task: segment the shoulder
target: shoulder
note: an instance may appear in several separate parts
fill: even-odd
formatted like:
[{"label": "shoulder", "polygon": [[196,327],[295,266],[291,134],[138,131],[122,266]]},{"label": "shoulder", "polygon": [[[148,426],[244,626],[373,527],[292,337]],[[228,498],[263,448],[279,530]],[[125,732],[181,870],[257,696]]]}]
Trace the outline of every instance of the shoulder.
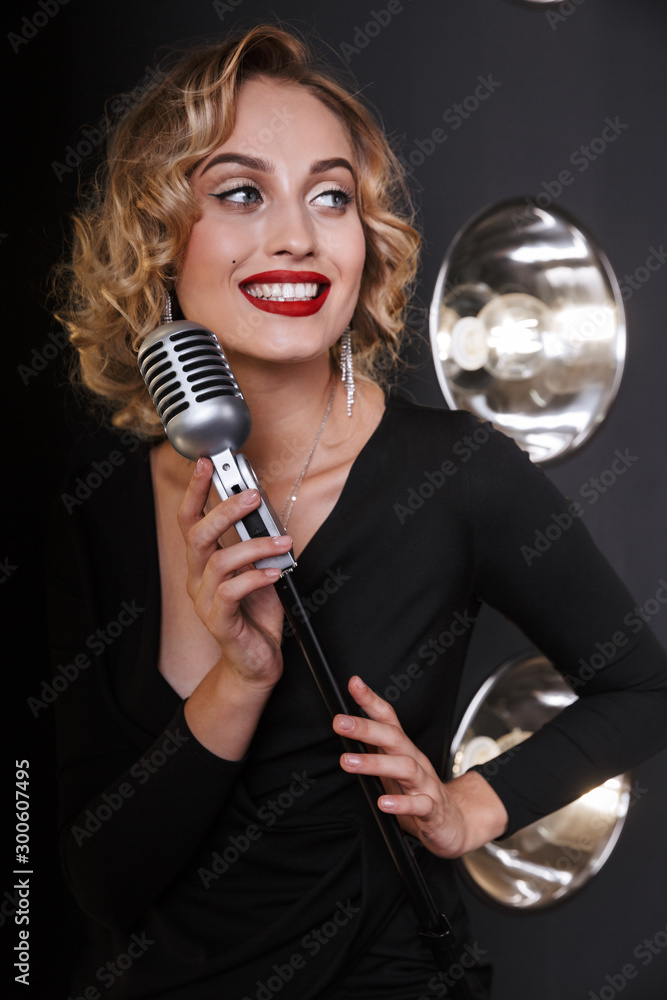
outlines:
[{"label": "shoulder", "polygon": [[460,493],[470,507],[468,514],[476,511],[486,517],[496,510],[503,518],[508,512],[559,502],[560,494],[542,467],[536,465],[508,434],[466,411],[425,406],[404,398],[392,396],[388,398],[387,431],[385,440],[393,452],[412,473],[439,470],[446,476],[448,484]]},{"label": "shoulder", "polygon": [[89,437],[74,449],[69,470],[58,493],[51,500],[47,549],[47,578],[55,607],[76,594],[90,610],[91,622],[110,620],[119,599],[134,596],[144,575],[152,571],[155,533],[154,510],[148,453],[149,449],[130,436],[103,435]]},{"label": "shoulder", "polygon": [[62,507],[67,517],[81,514],[85,518],[111,515],[126,500],[132,500],[141,505],[143,498],[150,498],[150,478],[149,447],[128,433],[117,435],[102,433],[82,441],[73,449],[58,497],[53,498],[56,511]]},{"label": "shoulder", "polygon": [[385,422],[390,426],[392,434],[401,440],[417,442],[422,441],[439,442],[444,446],[451,446],[467,433],[471,433],[481,424],[474,416],[466,411],[452,410],[442,407],[435,407],[416,402],[406,397],[391,393],[387,396]]},{"label": "shoulder", "polygon": [[117,557],[119,541],[150,531],[153,519],[153,504],[148,447],[129,434],[113,434],[102,432],[86,436],[73,446],[59,490],[51,498],[49,514],[49,549],[52,559],[60,565],[73,562],[78,552],[81,559],[93,552],[114,553]]},{"label": "shoulder", "polygon": [[425,448],[441,452],[461,466],[467,465],[477,458],[476,466],[487,466],[503,460],[506,455],[514,456],[521,464],[532,464],[514,441],[488,421],[484,421],[467,411],[449,409],[424,405],[400,396],[390,395],[387,401],[387,419],[392,433],[397,440],[419,450]]}]

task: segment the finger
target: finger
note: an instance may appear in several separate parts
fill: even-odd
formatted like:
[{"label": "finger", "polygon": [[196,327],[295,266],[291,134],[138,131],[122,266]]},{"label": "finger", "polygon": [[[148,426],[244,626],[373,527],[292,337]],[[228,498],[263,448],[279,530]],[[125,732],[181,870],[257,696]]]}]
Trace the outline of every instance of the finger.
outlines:
[{"label": "finger", "polygon": [[293,542],[290,536],[273,537],[253,539],[224,549],[216,549],[211,555],[203,571],[197,595],[197,603],[204,606],[212,602],[217,592],[224,599],[238,602],[252,592],[277,580],[281,573],[281,569],[269,568],[255,568],[254,562],[289,551]]},{"label": "finger", "polygon": [[408,794],[419,793],[426,790],[425,785],[433,783],[431,775],[426,773],[414,757],[409,755],[399,756],[383,754],[357,754],[348,752],[341,755],[340,762],[343,769],[351,773],[371,774],[383,779],[390,779],[399,783],[402,790]]},{"label": "finger", "polygon": [[[186,544],[186,554],[189,571],[196,580],[200,579],[210,556],[219,548],[219,539],[231,527],[259,505],[261,498],[258,490],[246,490],[219,503],[207,514],[198,518],[184,533]],[[186,519],[181,522],[182,530]]]},{"label": "finger", "polygon": [[[217,524],[220,535],[234,523],[247,515],[249,509],[259,505],[260,499],[259,491],[255,489],[246,489],[216,505],[205,517],[203,513],[209,496],[213,471],[212,461],[205,458],[199,458],[189,484],[177,514],[178,521],[184,536],[195,526],[205,521]],[[216,518],[211,518],[210,514],[215,514]]]},{"label": "finger", "polygon": [[392,723],[379,722],[374,720],[355,716],[337,715],[333,721],[333,728],[339,735],[349,737],[380,749],[386,754],[395,755],[405,754],[414,757],[422,766],[427,761],[425,757],[403,731],[397,720]]},{"label": "finger", "polygon": [[261,560],[274,558],[289,551],[293,543],[290,535],[265,536],[230,545],[223,548],[216,547],[209,557],[202,575],[201,585],[205,588],[211,588],[211,592],[224,580],[255,568],[255,564]]},{"label": "finger", "polygon": [[[241,612],[241,602],[276,581],[280,575],[280,569],[265,569],[261,570],[250,570],[219,585],[210,604],[209,621],[215,634],[225,634],[228,638],[238,637],[245,626],[245,616]],[[275,595],[277,606],[282,612],[282,607]]]},{"label": "finger", "polygon": [[360,707],[373,719],[378,721],[396,725],[400,725],[394,708],[386,701],[369,687],[358,675],[351,677],[348,686],[349,692]]},{"label": "finger", "polygon": [[213,464],[209,459],[200,458],[197,462],[192,476],[177,515],[178,522],[184,535],[196,523],[201,519],[210,488],[213,470]]},{"label": "finger", "polygon": [[232,496],[217,504],[207,513],[196,520],[185,533],[186,541],[195,549],[208,547],[213,544],[217,545],[218,540],[226,531],[259,505],[261,497],[258,490],[244,490],[243,492]]},{"label": "finger", "polygon": [[385,792],[415,798],[425,795],[434,803],[441,800],[441,783],[432,768],[425,771],[412,756],[399,757],[383,754],[364,754],[346,753],[341,756],[341,767],[349,773],[360,773],[377,776],[383,784]]},{"label": "finger", "polygon": [[378,804],[382,811],[400,816],[408,816],[418,818],[421,822],[427,823],[437,817],[437,804],[429,794],[422,793],[417,795],[396,794],[379,796]]}]

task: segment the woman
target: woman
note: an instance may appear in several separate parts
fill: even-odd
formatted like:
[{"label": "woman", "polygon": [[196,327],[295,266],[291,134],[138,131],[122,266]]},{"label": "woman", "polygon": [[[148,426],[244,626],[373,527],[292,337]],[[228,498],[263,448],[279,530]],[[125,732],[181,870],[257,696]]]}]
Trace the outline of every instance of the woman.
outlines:
[{"label": "woman", "polygon": [[[397,165],[381,133],[359,102],[320,70],[299,40],[275,28],[260,26],[238,40],[187,55],[125,120],[114,136],[100,192],[79,216],[71,277],[73,303],[65,314],[88,386],[113,404],[115,426],[140,433],[148,444],[120,461],[109,482],[56,527],[53,557],[53,614],[55,663],[89,648],[89,664],[58,700],[63,862],[77,899],[90,918],[91,943],[75,980],[80,993],[101,983],[121,997],[400,998],[446,995],[354,775],[379,774],[386,787],[380,806],[424,844],[423,865],[441,906],[463,936],[464,924],[448,861],[541,816],[661,748],[667,679],[664,656],[644,629],[594,678],[578,678],[578,660],[617,629],[632,602],[577,522],[540,562],[528,567],[520,549],[568,504],[508,438],[487,430],[483,448],[460,448],[480,426],[470,415],[418,408],[382,391],[376,373],[395,358],[418,243],[416,233],[394,208]],[[207,458],[193,466],[168,444],[135,365],[140,342],[159,324],[166,305],[215,332],[254,415],[245,451],[290,534],[239,543],[233,524],[260,503],[254,490],[217,503]],[[438,776],[465,651],[481,599],[503,610],[577,685],[580,701],[488,775],[479,767],[445,785]],[[293,545],[299,563],[294,575],[324,649],[361,713],[329,720],[271,588],[279,573],[252,564]],[[341,756],[337,735],[351,735],[379,753]],[[407,501],[425,478],[438,486],[418,510]],[[446,630],[459,636],[446,650],[437,642]]]}]

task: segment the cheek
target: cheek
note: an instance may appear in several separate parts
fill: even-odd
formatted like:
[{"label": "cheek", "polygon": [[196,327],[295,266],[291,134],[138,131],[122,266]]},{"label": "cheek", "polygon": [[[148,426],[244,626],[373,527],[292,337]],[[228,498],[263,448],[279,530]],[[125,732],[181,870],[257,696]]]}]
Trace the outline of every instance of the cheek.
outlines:
[{"label": "cheek", "polygon": [[213,256],[211,252],[211,238],[206,226],[202,227],[200,223],[196,223],[191,233],[185,252],[177,284],[179,298],[184,299],[203,282],[208,281],[208,269]]},{"label": "cheek", "polygon": [[235,269],[244,258],[248,251],[248,240],[243,238],[243,234],[238,233],[233,223],[222,224],[213,224],[205,218],[194,224],[185,252],[179,279],[177,284],[182,294],[187,295],[189,290],[196,288],[200,291],[207,288],[218,288],[227,284]]}]

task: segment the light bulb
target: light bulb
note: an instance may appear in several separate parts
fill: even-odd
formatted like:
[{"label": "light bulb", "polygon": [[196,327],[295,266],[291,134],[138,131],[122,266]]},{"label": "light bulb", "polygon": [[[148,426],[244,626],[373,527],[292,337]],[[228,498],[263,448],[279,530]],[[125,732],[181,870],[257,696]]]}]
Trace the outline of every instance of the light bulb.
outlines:
[{"label": "light bulb", "polygon": [[488,350],[488,356],[484,366],[488,372],[498,379],[508,381],[523,381],[533,378],[543,367],[547,359],[545,344],[553,334],[555,322],[550,310],[542,301],[533,296],[522,293],[510,293],[495,297],[483,307],[478,318],[486,327]]}]

